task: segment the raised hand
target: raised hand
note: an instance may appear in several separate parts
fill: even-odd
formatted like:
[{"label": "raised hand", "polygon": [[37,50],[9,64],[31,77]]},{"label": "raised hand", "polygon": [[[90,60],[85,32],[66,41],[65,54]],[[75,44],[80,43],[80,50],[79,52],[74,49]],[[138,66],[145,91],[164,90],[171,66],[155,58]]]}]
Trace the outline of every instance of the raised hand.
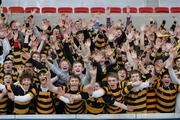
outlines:
[{"label": "raised hand", "polygon": [[7,94],[9,99],[12,99],[10,100],[14,101],[15,97],[14,93],[12,92],[8,92]]},{"label": "raised hand", "polygon": [[22,74],[24,70],[24,66],[20,65],[17,67],[17,70],[20,76],[21,74],[22,76]]},{"label": "raised hand", "polygon": [[87,40],[84,45],[86,46],[84,47],[90,48],[91,44],[91,40],[89,39],[87,39]]},{"label": "raised hand", "polygon": [[26,59],[27,60],[31,58],[31,54],[29,53],[24,52],[22,55],[22,57]]},{"label": "raised hand", "polygon": [[30,29],[26,31],[25,34],[25,35],[29,36],[33,34],[33,31]]},{"label": "raised hand", "polygon": [[137,58],[137,53],[134,51],[131,52],[132,59],[137,60],[138,56]]},{"label": "raised hand", "polygon": [[43,30],[47,30],[49,26],[48,21],[46,18],[45,21],[44,19],[41,23],[41,26]]},{"label": "raised hand", "polygon": [[143,23],[140,27],[140,30],[143,32],[145,32],[146,25],[144,24]]},{"label": "raised hand", "polygon": [[51,74],[49,70],[46,72],[46,76],[47,80],[50,80],[51,78]]},{"label": "raised hand", "polygon": [[97,67],[95,67],[89,71],[91,75],[92,76],[96,76],[97,72]]},{"label": "raised hand", "polygon": [[133,87],[137,87],[143,82],[139,81],[134,81],[136,82],[132,82],[131,84]]},{"label": "raised hand", "polygon": [[116,49],[113,49],[109,47],[105,49],[105,55],[107,58],[113,55],[113,54],[115,50]]},{"label": "raised hand", "polygon": [[63,87],[58,87],[57,94],[58,96],[62,96],[66,93],[65,92],[62,88]]},{"label": "raised hand", "polygon": [[89,95],[93,95],[92,94],[94,90],[94,85],[88,84],[90,85],[87,85],[84,91],[85,93],[86,91]]},{"label": "raised hand", "polygon": [[97,53],[93,55],[92,56],[96,62],[100,62],[101,60],[104,56],[103,57],[102,53]]}]

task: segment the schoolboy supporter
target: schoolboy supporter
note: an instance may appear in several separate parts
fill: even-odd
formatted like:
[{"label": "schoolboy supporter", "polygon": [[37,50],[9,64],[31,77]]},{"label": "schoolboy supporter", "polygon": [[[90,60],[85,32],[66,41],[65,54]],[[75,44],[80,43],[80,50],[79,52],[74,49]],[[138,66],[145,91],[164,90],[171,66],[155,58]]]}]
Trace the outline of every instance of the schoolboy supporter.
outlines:
[{"label": "schoolboy supporter", "polygon": [[[126,97],[129,93],[131,89],[140,90],[146,87],[147,85],[144,84],[140,85],[142,84],[138,81],[133,83],[118,81],[117,75],[114,73],[113,73],[109,75],[107,79],[108,79],[108,86],[103,89],[99,89],[99,90],[93,92],[92,96],[96,96],[94,97],[97,98],[103,96],[105,94],[112,95],[117,102],[124,103],[125,101],[125,95]],[[121,113],[126,112],[122,110],[122,109],[111,104],[106,104],[105,109],[105,113]],[[125,83],[124,85],[120,83]]]},{"label": "schoolboy supporter", "polygon": [[[96,98],[96,97],[92,95],[92,96],[89,97],[86,101],[86,106],[87,114],[99,114],[106,113],[105,111],[105,107],[106,105],[110,105],[112,104],[114,106],[119,107],[119,108],[124,110],[133,111],[129,106],[124,105],[124,104],[119,102],[114,98],[113,97],[113,96],[106,94],[101,97]],[[96,82],[95,84],[94,91],[96,91],[100,89],[100,87],[99,83]]]},{"label": "schoolboy supporter", "polygon": [[174,60],[174,64],[175,62],[174,67],[174,71],[175,69],[178,73],[180,69],[180,57],[178,55]]},{"label": "schoolboy supporter", "polygon": [[[64,61],[60,62],[60,68],[48,62],[49,66],[50,64],[50,69],[59,76],[60,76],[60,81],[62,78],[62,83],[67,83],[68,81],[68,79],[70,75],[70,65],[68,61],[66,60],[62,60]],[[72,74],[79,76],[81,79],[81,84],[85,85],[89,83],[90,83],[90,75],[88,71],[88,69],[86,69],[86,73],[84,75],[83,73],[84,67],[82,63],[80,62],[74,62],[72,68]]]},{"label": "schoolboy supporter", "polygon": [[180,90],[180,89],[179,85],[176,85],[171,82],[171,79],[169,74],[168,71],[164,71],[166,72],[163,72],[161,80],[155,82],[153,85],[156,89],[157,100],[157,104],[156,108],[158,112],[163,113],[171,113],[175,112],[176,99],[177,95]]},{"label": "schoolboy supporter", "polygon": [[[53,86],[52,85],[51,81],[49,81],[48,86],[50,91],[55,92],[53,93],[59,94],[58,91],[61,91],[62,93],[62,89],[66,94],[64,95],[60,95],[59,98],[61,101],[65,102],[65,106],[64,111],[65,114],[80,114],[85,113],[85,102],[83,99],[85,99],[88,97],[88,93],[83,92],[83,87],[80,83],[80,78],[78,76],[74,75],[75,76],[71,76],[69,82],[66,86],[61,87],[57,87]],[[79,95],[77,94],[81,94],[82,98],[84,98],[79,100],[77,100],[72,103],[73,102],[66,97],[66,96],[70,97],[72,95]]]},{"label": "schoolboy supporter", "polygon": [[[180,84],[178,70],[176,66],[177,62],[176,63],[176,59],[178,59],[177,53],[177,50],[173,50],[175,51],[171,51],[171,54],[167,62],[165,67],[169,69],[168,70],[170,77],[172,81],[172,83],[180,85],[178,84]],[[178,101],[180,100],[180,95],[179,92],[176,98],[175,112],[178,113],[179,113],[180,109],[180,105]],[[175,65],[175,66],[172,65],[176,64]],[[176,55],[177,57],[175,57]]]},{"label": "schoolboy supporter", "polygon": [[[148,63],[145,65],[141,60],[139,63],[139,69],[143,75],[142,80],[145,81],[149,79],[150,79],[150,78],[155,80],[156,78],[155,73],[155,69],[154,64],[150,63]],[[147,91],[147,111],[148,113],[152,113],[156,112],[156,97],[155,88],[151,86],[150,85],[147,89],[148,93]]]},{"label": "schoolboy supporter", "polygon": [[56,80],[52,81],[54,82],[58,82],[60,84],[67,84],[69,79],[70,73],[71,65],[69,61],[65,59],[66,60],[63,60],[58,64],[56,59],[54,64],[52,64],[48,61],[46,62],[49,67],[50,65],[50,69],[58,76],[56,76]]},{"label": "schoolboy supporter", "polygon": [[11,48],[11,47],[8,40],[6,35],[8,34],[6,34],[7,30],[6,29],[8,28],[3,28],[0,32],[0,64],[2,65],[3,64],[6,57],[10,52]]},{"label": "schoolboy supporter", "polygon": [[[68,114],[86,113],[85,99],[87,99],[89,95],[88,96],[88,92],[92,91],[92,87],[94,86],[96,77],[96,73],[92,72],[90,72],[92,77],[91,82],[89,84],[85,85],[81,84],[81,80],[79,76],[75,75],[70,76],[69,81],[65,86],[56,87],[50,82],[52,81],[48,81],[48,84],[49,90],[57,94],[59,99],[65,103],[65,105],[64,112]],[[62,92],[63,91],[66,93],[63,95],[58,95],[60,94],[62,94],[58,92]],[[75,97],[75,99],[73,98],[72,100],[72,97]]]},{"label": "schoolboy supporter", "polygon": [[13,105],[15,104],[8,98],[5,88],[7,85],[13,84],[12,75],[8,73],[4,75],[3,78],[3,84],[1,84],[2,89],[0,91],[1,91],[0,94],[0,114],[12,114],[13,109],[12,106]]},{"label": "schoolboy supporter", "polygon": [[[8,85],[6,89],[7,89],[7,93],[9,98],[12,99],[14,98],[12,94],[17,95],[15,96],[23,95],[27,94],[29,92],[33,93],[35,92],[35,88],[32,87],[31,82],[32,84],[32,79],[33,79],[31,75],[32,74],[27,73],[23,73],[20,77],[19,80],[19,84],[15,85],[14,84]],[[15,101],[14,104],[14,109],[13,113],[16,114],[28,114],[30,110],[29,108],[30,108],[31,101],[23,102],[19,102]]]},{"label": "schoolboy supporter", "polygon": [[[131,82],[125,81],[118,81],[117,75],[116,78],[112,73],[112,75],[110,74],[108,78],[108,85],[109,86],[105,87],[105,91],[107,91],[107,93],[112,94],[119,103],[120,100],[123,104],[125,102],[126,104],[126,96],[128,96],[130,92],[130,91],[135,90],[140,90],[145,88],[150,84],[145,82],[143,83],[142,83],[138,81]],[[105,109],[107,112],[108,113],[112,113],[116,112],[119,113],[115,110],[114,112],[115,107],[111,106],[108,106],[108,104],[105,108]],[[124,112],[126,111],[122,111],[122,110],[121,108],[121,112]],[[133,107],[132,108],[133,110]]]},{"label": "schoolboy supporter", "polygon": [[31,92],[29,92],[23,96],[22,95],[20,96],[11,96],[14,97],[14,101],[17,102],[18,102],[22,103],[31,101],[32,99],[36,99],[33,101],[37,103],[35,103],[36,109],[35,107],[36,114],[51,114],[55,113],[55,95],[51,92],[48,90],[47,82],[47,78],[48,80],[49,78],[47,75],[47,70],[48,69],[44,68],[40,70],[38,74],[40,83],[40,85],[35,88],[35,91]]},{"label": "schoolboy supporter", "polygon": [[14,68],[14,66],[12,65],[14,65],[12,60],[10,59],[6,59],[4,62],[3,67],[0,72],[0,78],[2,83],[3,79],[4,74],[10,73],[11,74],[12,74],[13,79],[13,83],[15,83],[17,81],[18,73],[16,68]]},{"label": "schoolboy supporter", "polygon": [[[147,111],[147,89],[145,88],[143,89],[137,90],[133,90],[129,92],[129,93],[126,97],[125,102],[126,100],[126,104],[131,106],[133,110],[133,113],[146,113]],[[130,81],[133,82],[140,82],[141,80],[141,75],[139,71],[137,70],[133,70],[130,74]]]},{"label": "schoolboy supporter", "polygon": [[[153,86],[149,86],[147,89],[148,93],[147,91],[147,112],[150,113],[155,113],[156,111],[156,103],[157,105],[156,101],[157,95],[156,97],[155,88]],[[155,70],[154,65],[150,63],[150,65],[149,63],[146,67],[146,69],[148,73],[145,74],[145,78],[148,79],[154,76],[153,80],[154,79],[155,80],[156,79],[155,76],[156,78],[155,74]]]}]

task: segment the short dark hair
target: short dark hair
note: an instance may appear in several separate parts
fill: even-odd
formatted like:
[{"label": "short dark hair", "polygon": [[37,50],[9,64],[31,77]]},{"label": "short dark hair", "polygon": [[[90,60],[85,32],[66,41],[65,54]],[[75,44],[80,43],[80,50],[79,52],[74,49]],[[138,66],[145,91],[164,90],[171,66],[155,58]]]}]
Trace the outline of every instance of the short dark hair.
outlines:
[{"label": "short dark hair", "polygon": [[166,69],[162,72],[161,77],[162,79],[164,75],[169,75],[169,73],[167,69]]},{"label": "short dark hair", "polygon": [[23,73],[19,78],[19,82],[21,83],[23,79],[28,78],[31,80],[32,83],[33,77],[29,72],[23,72]]},{"label": "short dark hair", "polygon": [[70,76],[69,81],[73,78],[75,78],[79,80],[79,83],[81,81],[80,77],[76,75],[74,75],[74,74]]},{"label": "short dark hair", "polygon": [[130,73],[130,77],[132,74],[139,74],[140,78],[142,76],[140,72],[141,71],[136,70],[132,70]]},{"label": "short dark hair", "polygon": [[107,76],[107,78],[111,77],[115,77],[113,78],[119,79],[117,73],[113,72],[110,72]]},{"label": "short dark hair", "polygon": [[3,76],[3,80],[5,76],[9,75],[13,78],[11,73],[5,73]]}]

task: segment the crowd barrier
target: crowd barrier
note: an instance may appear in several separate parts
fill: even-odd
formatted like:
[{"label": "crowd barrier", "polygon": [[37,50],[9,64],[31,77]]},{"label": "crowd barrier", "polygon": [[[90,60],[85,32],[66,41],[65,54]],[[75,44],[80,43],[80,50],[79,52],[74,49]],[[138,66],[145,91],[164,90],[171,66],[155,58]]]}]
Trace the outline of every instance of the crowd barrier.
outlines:
[{"label": "crowd barrier", "polygon": [[72,115],[74,114],[66,115],[0,115],[0,119],[3,120],[129,120],[127,119],[134,120],[143,120],[141,119],[150,120],[179,120],[180,118],[180,114],[178,113],[154,113],[150,114],[151,113],[147,114],[110,114],[92,115],[82,114]]}]

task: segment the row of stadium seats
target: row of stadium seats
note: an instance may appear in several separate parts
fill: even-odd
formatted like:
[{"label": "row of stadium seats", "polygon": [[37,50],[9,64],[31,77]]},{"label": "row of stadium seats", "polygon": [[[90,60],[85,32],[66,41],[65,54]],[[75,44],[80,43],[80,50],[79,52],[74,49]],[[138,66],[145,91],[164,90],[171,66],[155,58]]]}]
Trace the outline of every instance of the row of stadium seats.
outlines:
[{"label": "row of stadium seats", "polygon": [[[12,6],[14,7],[8,7],[10,8],[3,7],[3,11],[6,13],[8,10],[8,8],[11,12],[12,13],[29,13],[33,11],[35,8],[37,14],[38,13],[105,13],[106,9],[107,8],[101,7],[94,7],[90,8],[86,7],[78,7],[74,8],[70,7],[62,7],[58,8],[54,7],[45,7],[41,8],[37,7],[27,7],[25,8],[17,6]],[[180,13],[180,7],[170,7],[172,8],[164,7],[154,7],[156,8],[148,7],[142,7],[138,8],[134,7],[130,7],[129,9],[130,13]],[[110,13],[127,13],[127,7],[123,8],[117,7],[109,7],[110,11]]]}]

